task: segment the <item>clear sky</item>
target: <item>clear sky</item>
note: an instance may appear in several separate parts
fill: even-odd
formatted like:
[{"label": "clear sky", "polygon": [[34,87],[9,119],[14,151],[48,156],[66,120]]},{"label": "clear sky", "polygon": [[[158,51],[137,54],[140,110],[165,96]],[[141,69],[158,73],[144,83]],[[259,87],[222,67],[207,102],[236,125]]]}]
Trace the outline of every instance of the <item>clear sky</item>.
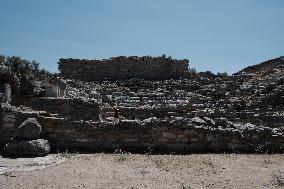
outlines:
[{"label": "clear sky", "polygon": [[57,71],[57,60],[62,57],[97,59],[123,55],[149,55],[156,56],[164,54],[170,55],[174,58],[185,58],[189,59],[191,67],[195,67],[199,71],[207,70],[233,73],[244,67],[258,63],[266,60],[284,55],[284,0],[278,0],[44,0],[0,0],[0,54],[9,56],[16,55],[30,60],[34,59],[40,62],[41,66],[51,71]]}]

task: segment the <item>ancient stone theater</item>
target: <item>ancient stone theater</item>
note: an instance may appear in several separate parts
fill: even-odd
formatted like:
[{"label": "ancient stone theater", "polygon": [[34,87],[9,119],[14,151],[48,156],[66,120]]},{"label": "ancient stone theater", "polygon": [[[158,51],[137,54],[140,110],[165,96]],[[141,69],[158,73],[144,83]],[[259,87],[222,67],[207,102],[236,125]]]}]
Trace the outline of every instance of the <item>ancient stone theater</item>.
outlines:
[{"label": "ancient stone theater", "polygon": [[58,63],[59,67],[59,73],[44,77],[24,78],[8,70],[1,69],[0,76],[1,115],[0,136],[0,148],[8,154],[13,155],[34,155],[43,156],[50,152],[65,151],[85,151],[89,152],[112,151],[117,149],[145,153],[173,153],[216,152],[247,152],[252,153],[283,152],[284,146],[284,79],[284,57],[279,57],[242,70],[232,75],[220,74],[214,74],[210,72],[195,72],[189,69],[189,60],[178,60],[163,56],[159,57],[142,56],[120,57],[101,60],[60,59]]}]

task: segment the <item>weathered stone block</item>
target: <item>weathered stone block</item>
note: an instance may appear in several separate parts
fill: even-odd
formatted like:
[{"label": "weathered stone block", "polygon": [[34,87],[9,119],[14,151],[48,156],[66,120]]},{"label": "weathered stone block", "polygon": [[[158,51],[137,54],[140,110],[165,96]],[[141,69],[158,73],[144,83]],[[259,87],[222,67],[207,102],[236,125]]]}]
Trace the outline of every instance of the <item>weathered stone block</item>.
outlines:
[{"label": "weathered stone block", "polygon": [[19,127],[17,131],[17,138],[25,139],[29,140],[38,139],[40,135],[41,131],[41,127],[38,122],[36,118],[29,118],[23,122]]},{"label": "weathered stone block", "polygon": [[193,133],[193,131],[188,129],[186,129],[185,131],[184,129],[184,134],[187,135],[189,135]]},{"label": "weathered stone block", "polygon": [[195,143],[196,143],[200,140],[197,138],[190,138],[190,142]]},{"label": "weathered stone block", "polygon": [[169,140],[166,138],[159,138],[158,142],[159,140],[159,143],[164,143],[162,144],[168,143]]},{"label": "weathered stone block", "polygon": [[77,138],[75,141],[78,142],[80,142],[84,143],[88,142],[88,139]]},{"label": "weathered stone block", "polygon": [[190,140],[187,138],[178,138],[175,140],[179,143],[186,143]]},{"label": "weathered stone block", "polygon": [[127,138],[129,139],[124,139],[124,141],[130,143],[134,142],[138,142],[138,139],[132,138]]}]

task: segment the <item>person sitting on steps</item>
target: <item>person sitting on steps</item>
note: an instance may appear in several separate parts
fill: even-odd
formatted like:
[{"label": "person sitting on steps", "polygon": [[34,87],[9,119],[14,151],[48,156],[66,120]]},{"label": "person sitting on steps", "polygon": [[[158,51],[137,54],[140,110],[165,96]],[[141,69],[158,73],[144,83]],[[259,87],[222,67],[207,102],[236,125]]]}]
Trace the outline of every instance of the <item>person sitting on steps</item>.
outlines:
[{"label": "person sitting on steps", "polygon": [[114,117],[113,122],[115,124],[119,123],[119,109],[116,108],[114,113]]}]

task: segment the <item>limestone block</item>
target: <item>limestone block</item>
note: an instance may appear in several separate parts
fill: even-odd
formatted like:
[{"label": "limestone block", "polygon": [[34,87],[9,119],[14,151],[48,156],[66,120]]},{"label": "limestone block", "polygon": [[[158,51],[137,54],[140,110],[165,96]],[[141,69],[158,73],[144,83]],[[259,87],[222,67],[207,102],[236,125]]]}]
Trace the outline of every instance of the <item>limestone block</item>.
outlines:
[{"label": "limestone block", "polygon": [[82,143],[88,142],[88,139],[77,138],[76,141],[77,142],[84,142]]},{"label": "limestone block", "polygon": [[159,142],[161,143],[165,143],[163,144],[168,143],[169,140],[166,138],[159,138]]},{"label": "limestone block", "polygon": [[178,138],[175,140],[179,143],[186,143],[190,140],[187,138]]},{"label": "limestone block", "polygon": [[200,125],[206,125],[207,123],[202,119],[198,117],[195,117],[191,119],[191,121],[193,124]]},{"label": "limestone block", "polygon": [[17,138],[25,139],[30,140],[38,139],[40,135],[41,129],[41,127],[38,122],[36,118],[29,118],[23,122],[19,127],[17,133]]},{"label": "limestone block", "polygon": [[127,138],[129,139],[124,139],[125,142],[130,143],[134,142],[138,142],[138,139],[132,138]]},{"label": "limestone block", "polygon": [[193,133],[193,131],[188,129],[186,129],[185,131],[184,129],[184,134],[187,135],[189,135]]},{"label": "limestone block", "polygon": [[163,137],[171,139],[174,139],[178,137],[173,133],[168,132],[164,132],[162,133]]},{"label": "limestone block", "polygon": [[200,140],[197,138],[190,138],[190,142],[195,143],[196,143]]}]

